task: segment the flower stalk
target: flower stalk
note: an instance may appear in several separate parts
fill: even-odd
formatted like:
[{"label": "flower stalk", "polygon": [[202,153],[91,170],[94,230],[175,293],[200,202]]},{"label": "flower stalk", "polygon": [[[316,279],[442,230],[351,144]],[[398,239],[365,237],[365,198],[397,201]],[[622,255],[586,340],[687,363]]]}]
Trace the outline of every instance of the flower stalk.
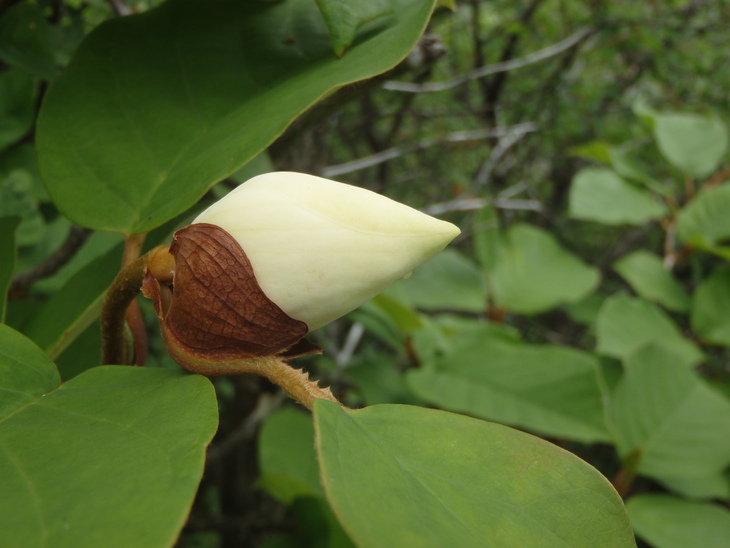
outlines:
[{"label": "flower stalk", "polygon": [[125,365],[130,363],[132,358],[126,338],[125,329],[127,310],[135,298],[139,295],[147,268],[148,254],[132,261],[123,268],[112,283],[105,296],[100,316],[102,337],[102,365],[109,364]]}]

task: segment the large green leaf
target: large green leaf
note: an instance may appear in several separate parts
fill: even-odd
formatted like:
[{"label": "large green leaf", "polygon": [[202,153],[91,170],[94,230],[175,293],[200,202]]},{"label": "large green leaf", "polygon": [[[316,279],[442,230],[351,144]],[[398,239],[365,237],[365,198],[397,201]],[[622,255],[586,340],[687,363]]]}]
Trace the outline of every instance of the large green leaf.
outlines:
[{"label": "large green leaf", "polygon": [[552,235],[545,231],[530,225],[518,224],[511,226],[503,236],[494,270],[487,274],[491,277],[495,303],[513,313],[533,314],[548,310],[560,304],[576,302],[587,296],[597,286],[600,277],[597,269],[585,264],[577,257],[562,247]]},{"label": "large green leaf", "polygon": [[108,287],[120,269],[121,261],[121,243],[81,268],[75,275],[38,310],[27,319],[22,328],[23,333],[31,338],[53,358],[59,355],[67,345],[91,323],[98,314],[104,296]]},{"label": "large green leaf", "polygon": [[98,26],[82,43],[66,71],[58,77],[47,93],[38,123],[37,136],[40,169],[52,198],[65,215],[83,226],[130,233],[149,230],[190,207],[213,183],[235,172],[281,134],[291,121],[324,95],[343,85],[379,74],[402,60],[422,33],[434,4],[433,0],[398,0],[391,3],[393,13],[362,26],[346,56],[340,60],[333,54],[326,25],[312,0],[287,0],[283,2],[246,2],[238,0],[171,0],[143,14],[116,19]]},{"label": "large green leaf", "polygon": [[660,344],[673,351],[684,363],[691,365],[700,362],[703,358],[702,352],[682,335],[670,317],[654,304],[641,299],[619,294],[606,299],[601,308],[596,322],[597,342],[597,351],[602,354],[622,359],[626,358],[635,352],[640,347],[654,342]]},{"label": "large green leaf", "polygon": [[627,182],[613,171],[605,168],[585,168],[576,174],[572,181],[569,199],[570,217],[610,225],[642,225],[651,220],[659,218],[667,214],[667,208],[650,193]]},{"label": "large green leaf", "polygon": [[625,372],[615,391],[610,408],[619,453],[624,457],[634,454],[640,457],[638,469],[642,474],[657,478],[697,477],[702,478],[721,472],[730,464],[730,401],[707,386],[693,370],[688,369],[676,352],[659,345],[649,345],[638,350],[625,361]]},{"label": "large green leaf", "polygon": [[404,547],[437,548],[452,546],[461,548],[508,547],[568,547],[617,548],[635,546],[625,510],[619,497],[602,475],[577,457],[540,439],[500,425],[441,411],[412,406],[379,405],[348,412],[332,402],[320,400],[315,403],[315,425],[322,478],[329,501],[345,529],[360,548]]},{"label": "large green leaf", "polygon": [[712,173],[720,164],[725,157],[728,147],[728,132],[724,123],[715,117],[703,116],[692,114],[672,113],[670,114],[656,114],[652,116],[654,133],[657,144],[663,156],[672,164],[690,176],[699,177],[704,177]]},{"label": "large green leaf", "polygon": [[718,505],[710,503],[684,500],[669,495],[657,494],[633,496],[626,505],[637,535],[647,541],[655,548],[727,548],[730,537],[730,511]]},{"label": "large green leaf", "polygon": [[0,325],[0,420],[19,410],[41,396],[57,387],[60,382],[60,377],[55,366],[42,351],[29,340],[23,337],[8,326]]},{"label": "large green leaf", "polygon": [[358,0],[316,0],[328,27],[334,52],[341,57],[346,48],[350,46],[355,38],[357,30],[365,23],[393,12],[392,3],[388,0],[369,0],[365,2]]},{"label": "large green leaf", "polygon": [[703,340],[709,343],[730,346],[730,270],[724,269],[717,269],[705,280],[698,286],[692,297],[691,322],[693,330]]},{"label": "large green leaf", "polygon": [[613,268],[627,281],[638,295],[648,300],[659,303],[671,311],[686,312],[689,308],[690,299],[688,294],[664,266],[661,259],[649,251],[639,250],[623,256],[613,264]]},{"label": "large green leaf", "polygon": [[686,242],[701,247],[711,247],[730,238],[730,217],[727,213],[730,208],[730,182],[704,190],[697,194],[691,202],[681,210],[678,216],[677,231],[679,237]]},{"label": "large green leaf", "polygon": [[0,325],[0,368],[3,386],[0,425],[0,485],[4,485],[0,503],[0,545],[11,547],[98,548],[138,548],[171,546],[184,523],[203,470],[205,448],[216,428],[217,405],[212,385],[203,377],[161,370],[118,366],[97,367],[59,386],[58,372],[42,351],[18,333]]},{"label": "large green leaf", "polygon": [[422,368],[408,373],[408,384],[420,398],[439,407],[522,428],[541,434],[587,442],[606,441],[610,439],[605,426],[601,392],[598,383],[598,362],[592,355],[569,348],[556,345],[531,345],[513,342],[497,335],[488,328],[457,334],[452,343],[452,350],[436,362],[433,368]]},{"label": "large green leaf", "polygon": [[7,298],[7,294],[14,270],[16,259],[16,253],[15,230],[20,221],[20,217],[0,217],[0,324],[5,322]]}]

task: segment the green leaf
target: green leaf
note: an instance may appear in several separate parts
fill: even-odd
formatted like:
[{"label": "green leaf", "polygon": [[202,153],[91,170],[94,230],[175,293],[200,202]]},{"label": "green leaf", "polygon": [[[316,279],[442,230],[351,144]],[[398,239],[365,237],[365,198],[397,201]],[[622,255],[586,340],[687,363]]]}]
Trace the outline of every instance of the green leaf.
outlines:
[{"label": "green leaf", "polygon": [[34,119],[37,88],[32,78],[22,71],[15,69],[9,69],[0,73],[0,150],[20,139],[31,129]]},{"label": "green leaf", "polygon": [[346,548],[352,546],[327,504],[319,477],[319,471],[314,442],[314,428],[311,415],[292,407],[286,407],[278,410],[268,417],[260,430],[258,442],[258,460],[261,472],[258,484],[275,497],[289,506],[297,522],[296,527],[297,535],[290,539],[293,547],[308,546],[320,546],[330,548]]},{"label": "green leaf", "polygon": [[41,350],[30,341],[9,327],[0,323],[0,420],[21,409],[39,397],[55,388],[60,382],[60,378],[55,366]]},{"label": "green leaf", "polygon": [[661,259],[652,253],[643,250],[639,250],[624,256],[613,264],[613,269],[627,281],[640,297],[660,304],[670,310],[678,312],[688,312],[690,302],[689,295],[664,266]]},{"label": "green leaf", "polygon": [[355,38],[357,30],[365,23],[377,18],[393,13],[392,4],[389,0],[370,0],[366,2],[359,0],[315,0],[321,11],[330,34],[330,38],[334,52],[338,57],[342,57],[345,51],[352,43]]},{"label": "green leaf", "polygon": [[290,505],[297,497],[312,496],[323,498],[324,494],[319,478],[318,465],[314,445],[314,429],[311,416],[290,406],[279,410],[268,417],[261,429],[258,442],[258,460],[261,471],[259,484],[279,500]]},{"label": "green leaf", "polygon": [[693,114],[670,113],[672,114],[655,114],[653,129],[658,148],[667,161],[687,174],[694,177],[706,177],[719,167],[725,157],[728,147],[728,132],[724,123],[716,117],[704,116]]},{"label": "green leaf", "polygon": [[427,310],[458,310],[480,312],[486,308],[487,291],[483,275],[474,263],[454,249],[446,249],[416,269],[408,279],[397,282],[388,292],[399,297],[406,302],[415,307]]},{"label": "green leaf", "polygon": [[212,386],[204,377],[153,369],[116,366],[97,367],[59,386],[58,372],[42,351],[18,333],[0,325],[2,386],[15,398],[11,409],[4,391],[0,423],[0,484],[4,485],[0,505],[0,546],[74,548],[103,546],[109,548],[171,546],[186,519],[203,469],[205,448],[216,429],[217,406]]},{"label": "green leaf", "polygon": [[724,471],[703,476],[683,476],[675,477],[663,476],[661,479],[662,483],[672,491],[682,494],[690,498],[701,499],[719,499],[730,500],[730,473]]},{"label": "green leaf", "polygon": [[594,293],[575,303],[570,303],[562,307],[569,315],[573,321],[585,324],[594,329],[600,309],[607,298],[605,294],[599,293]]},{"label": "green leaf", "polygon": [[369,301],[385,314],[403,331],[408,331],[421,328],[423,323],[418,313],[414,310],[397,299],[392,297],[385,293],[381,293]]},{"label": "green leaf", "polygon": [[[355,548],[355,546],[349,539],[334,515],[326,500],[322,498],[306,497],[300,497],[293,502],[290,508],[296,522],[294,535],[287,535],[286,539],[291,542],[283,546],[291,548],[313,547],[324,548]],[[269,548],[268,544],[263,548]]]},{"label": "green leaf", "polygon": [[730,402],[718,393],[707,386],[693,370],[689,369],[677,353],[663,346],[649,345],[638,350],[625,360],[625,372],[613,395],[610,411],[617,439],[617,449],[623,458],[635,452],[640,455],[638,472],[655,478],[704,477],[721,472],[730,464]]},{"label": "green leaf", "polygon": [[595,161],[607,165],[611,163],[611,146],[607,141],[596,140],[577,146],[573,147],[568,151],[571,156]]},{"label": "green leaf", "polygon": [[[96,320],[80,333],[74,339],[55,359],[56,365],[63,381],[66,381],[91,368],[99,365],[101,354],[102,356],[101,333],[101,328],[100,321]],[[147,361],[147,365],[151,366],[151,361]]]},{"label": "green leaf", "polygon": [[702,340],[708,343],[730,346],[730,269],[717,269],[697,287],[692,298],[692,306],[690,319],[693,330]]},{"label": "green leaf", "polygon": [[706,548],[726,548],[730,537],[730,511],[716,504],[684,500],[672,496],[660,494],[645,494],[630,498],[626,506],[637,535],[647,541],[655,548],[695,548],[699,546]]},{"label": "green leaf", "polygon": [[347,365],[346,374],[347,378],[353,380],[357,388],[357,393],[366,405],[371,405],[385,403],[397,403],[416,404],[420,402],[413,395],[406,385],[405,378],[401,370],[401,366],[392,352],[379,351],[371,346],[366,346],[355,354],[352,359]]},{"label": "green leaf", "polygon": [[671,190],[655,180],[648,174],[644,166],[630,154],[629,150],[634,147],[632,143],[628,143],[620,147],[615,147],[604,141],[595,141],[571,149],[571,155],[588,159],[604,164],[609,167],[617,174],[626,179],[640,183],[661,195],[671,196]]},{"label": "green leaf", "polygon": [[596,323],[597,339],[597,351],[602,354],[621,359],[627,358],[639,348],[647,344],[654,343],[660,344],[674,352],[679,359],[688,365],[692,365],[702,361],[704,357],[701,351],[688,340],[684,338],[669,316],[654,304],[641,299],[619,294],[609,297],[602,306]]},{"label": "green leaf", "polygon": [[55,74],[55,64],[54,47],[52,39],[52,30],[37,5],[29,2],[21,2],[9,8],[0,19],[0,58],[9,65],[21,68],[37,76],[50,80]]},{"label": "green leaf", "polygon": [[16,252],[15,231],[21,219],[18,217],[0,217],[0,324],[5,322],[7,299],[8,290],[11,283],[16,261]]},{"label": "green leaf", "polygon": [[461,333],[454,337],[451,351],[436,362],[433,367],[410,371],[407,376],[408,384],[417,396],[430,403],[446,409],[526,429],[540,434],[586,442],[609,441],[610,437],[605,426],[601,392],[598,383],[598,362],[592,355],[569,348],[556,345],[531,345],[512,342],[486,328],[481,330]]},{"label": "green leaf", "polygon": [[38,206],[38,202],[33,195],[33,184],[32,175],[24,169],[15,169],[3,177],[0,173],[0,216],[17,216],[21,218],[20,224],[17,228],[15,235],[18,247],[35,245],[42,236],[44,222]]},{"label": "green leaf", "polygon": [[171,0],[145,13],[108,21],[95,28],[82,43],[65,72],[56,79],[46,95],[37,126],[39,165],[52,200],[67,217],[84,226],[129,234],[149,230],[189,208],[213,184],[238,170],[282,133],[288,124],[316,101],[341,86],[382,73],[404,58],[425,28],[434,0],[398,0],[391,3],[394,13],[362,26],[345,59],[339,60],[331,51],[327,29],[312,0],[289,0],[285,2],[242,2],[238,0]]},{"label": "green leaf", "polygon": [[612,147],[609,149],[610,159],[610,165],[615,172],[620,176],[627,179],[641,183],[651,190],[661,195],[671,196],[672,192],[670,188],[659,183],[649,175],[641,164],[624,149],[620,148]]},{"label": "green leaf", "polygon": [[617,548],[635,546],[628,520],[620,498],[602,475],[577,457],[540,439],[503,426],[442,411],[411,406],[383,405],[348,412],[332,402],[320,400],[315,403],[315,429],[322,476],[328,498],[342,525],[356,544],[362,548],[413,546],[423,548],[505,546],[575,547],[584,546]]},{"label": "green leaf", "polygon": [[504,235],[500,248],[496,266],[491,273],[495,303],[511,312],[525,314],[533,314],[545,311],[562,304],[580,301],[595,289],[600,277],[598,270],[584,263],[577,257],[562,247],[552,235],[545,231],[529,225],[518,224],[512,226]]},{"label": "green leaf", "polygon": [[48,197],[41,181],[37,166],[36,154],[34,146],[28,143],[23,142],[15,145],[3,151],[0,157],[0,180],[11,178],[14,172],[24,172],[23,177],[29,181],[24,191],[29,193],[34,200],[41,201],[48,201]]},{"label": "green leaf", "polygon": [[400,326],[390,313],[371,301],[368,301],[346,316],[350,321],[362,323],[366,330],[393,348],[399,349],[404,347],[404,340],[403,333]]},{"label": "green leaf", "polygon": [[677,226],[677,234],[685,242],[701,247],[707,247],[715,245],[730,237],[730,216],[726,214],[730,207],[730,182],[714,187],[702,190],[679,212]]},{"label": "green leaf", "polygon": [[667,214],[667,208],[650,193],[627,182],[614,172],[604,168],[585,168],[575,175],[571,184],[569,200],[570,218],[597,222],[609,225],[642,225],[651,220],[660,218]]},{"label": "green leaf", "polygon": [[121,243],[83,267],[57,292],[38,310],[27,319],[22,328],[23,333],[32,339],[53,358],[59,355],[94,319],[98,315],[102,301],[107,289],[120,269],[122,248]]}]

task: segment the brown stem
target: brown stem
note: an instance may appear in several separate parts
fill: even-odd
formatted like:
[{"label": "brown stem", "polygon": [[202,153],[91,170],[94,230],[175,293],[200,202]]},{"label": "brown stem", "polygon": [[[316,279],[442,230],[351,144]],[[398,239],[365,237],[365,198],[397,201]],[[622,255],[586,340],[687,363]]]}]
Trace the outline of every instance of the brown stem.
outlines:
[{"label": "brown stem", "polygon": [[627,455],[622,464],[621,468],[614,477],[611,483],[621,497],[623,498],[628,494],[635,479],[642,454],[639,450],[635,450]]},{"label": "brown stem", "polygon": [[342,405],[334,396],[329,388],[321,388],[316,381],[309,380],[309,373],[292,367],[277,356],[267,356],[225,361],[211,361],[193,356],[183,351],[167,336],[163,325],[163,337],[166,343],[166,347],[172,358],[183,367],[192,372],[209,376],[248,374],[256,374],[264,377],[280,387],[291,397],[309,409],[313,411],[314,402],[319,399],[326,399]]},{"label": "brown stem", "polygon": [[32,284],[38,280],[52,276],[72,259],[84,243],[91,232],[89,229],[78,226],[72,226],[65,240],[61,246],[45,260],[31,269],[19,274],[13,278],[9,290],[8,295],[10,299],[20,299],[25,297]]},{"label": "brown stem", "polygon": [[144,366],[146,361],[148,346],[147,334],[138,300],[135,297],[132,301],[126,311],[125,316],[126,322],[132,335],[133,347],[133,364],[137,366]]},{"label": "brown stem", "polygon": [[280,387],[291,397],[312,411],[314,407],[314,402],[319,399],[326,399],[342,405],[334,396],[329,387],[321,388],[316,381],[309,380],[309,373],[301,369],[293,368],[283,361],[275,359],[259,369],[258,373]]},{"label": "brown stem", "polygon": [[[148,345],[146,332],[138,301],[133,298],[128,307],[125,313],[126,322],[129,327],[132,336],[133,346],[133,356],[130,362],[137,366],[144,366],[146,360]],[[147,233],[137,233],[126,236],[122,260],[122,269],[133,263],[140,256],[141,250]]]},{"label": "brown stem", "polygon": [[146,235],[146,233],[138,233],[129,235],[125,238],[125,242],[122,259],[122,267],[124,268],[136,260],[140,255]]},{"label": "brown stem", "polygon": [[100,316],[102,336],[102,364],[116,364],[125,365],[131,363],[125,336],[125,323],[126,311],[139,293],[141,289],[146,269],[149,254],[138,258],[123,268],[112,283],[105,296]]}]

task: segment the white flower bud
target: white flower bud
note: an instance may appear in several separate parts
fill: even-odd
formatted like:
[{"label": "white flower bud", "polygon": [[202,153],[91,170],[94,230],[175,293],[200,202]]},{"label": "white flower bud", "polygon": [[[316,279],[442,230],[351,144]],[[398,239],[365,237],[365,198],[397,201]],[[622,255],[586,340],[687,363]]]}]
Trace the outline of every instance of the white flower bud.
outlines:
[{"label": "white flower bud", "polygon": [[217,225],[238,241],[251,263],[258,283],[268,298],[292,318],[305,322],[313,330],[345,314],[371,298],[445,247],[460,231],[455,225],[442,221],[368,190],[301,173],[277,172],[253,177],[199,215],[194,222]]}]

